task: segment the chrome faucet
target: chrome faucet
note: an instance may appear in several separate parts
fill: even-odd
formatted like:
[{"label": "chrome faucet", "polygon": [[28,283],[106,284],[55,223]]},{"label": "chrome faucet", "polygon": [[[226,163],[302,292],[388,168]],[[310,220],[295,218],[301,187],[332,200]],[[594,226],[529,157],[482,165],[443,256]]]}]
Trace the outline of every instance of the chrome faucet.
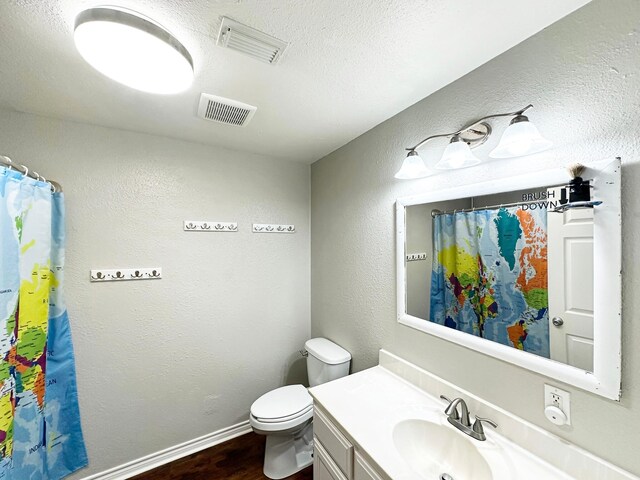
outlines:
[{"label": "chrome faucet", "polygon": [[[471,425],[468,408],[465,402],[462,398],[456,398],[452,401],[443,395],[439,397],[448,402],[449,404],[444,412],[447,416],[448,422],[459,430],[477,440],[482,441],[486,440],[486,436],[484,432],[483,423],[487,423],[495,428],[499,427],[496,423],[489,419],[476,416],[473,425]],[[460,407],[460,413],[458,413],[458,404]]]}]

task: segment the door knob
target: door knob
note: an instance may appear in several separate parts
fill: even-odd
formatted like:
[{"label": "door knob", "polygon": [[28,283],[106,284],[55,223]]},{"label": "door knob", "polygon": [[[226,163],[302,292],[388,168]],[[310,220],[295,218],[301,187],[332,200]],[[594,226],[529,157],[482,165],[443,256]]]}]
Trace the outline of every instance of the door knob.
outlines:
[{"label": "door knob", "polygon": [[564,320],[560,317],[553,317],[552,320],[553,325],[557,327],[559,327],[563,325],[564,324]]}]

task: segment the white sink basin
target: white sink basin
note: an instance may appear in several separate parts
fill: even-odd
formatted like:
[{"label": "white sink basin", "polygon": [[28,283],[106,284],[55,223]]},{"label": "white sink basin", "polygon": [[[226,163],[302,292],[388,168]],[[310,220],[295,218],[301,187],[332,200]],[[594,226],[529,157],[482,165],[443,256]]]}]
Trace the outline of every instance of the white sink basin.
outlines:
[{"label": "white sink basin", "polygon": [[450,475],[444,479],[461,480],[494,480],[492,469],[478,449],[482,443],[469,437],[446,424],[440,424],[420,419],[407,419],[396,424],[393,430],[393,442],[399,454],[421,480],[440,480],[443,474]]}]

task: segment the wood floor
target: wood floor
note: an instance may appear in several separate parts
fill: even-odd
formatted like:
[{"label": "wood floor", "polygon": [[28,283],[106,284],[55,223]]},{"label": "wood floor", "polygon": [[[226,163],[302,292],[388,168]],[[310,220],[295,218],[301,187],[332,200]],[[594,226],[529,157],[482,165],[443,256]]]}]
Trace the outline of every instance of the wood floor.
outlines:
[{"label": "wood floor", "polygon": [[[216,480],[220,479],[235,480],[262,480],[268,478],[262,473],[265,437],[252,432],[162,466],[134,477],[130,480]],[[288,480],[313,480],[312,466],[286,479]]]}]

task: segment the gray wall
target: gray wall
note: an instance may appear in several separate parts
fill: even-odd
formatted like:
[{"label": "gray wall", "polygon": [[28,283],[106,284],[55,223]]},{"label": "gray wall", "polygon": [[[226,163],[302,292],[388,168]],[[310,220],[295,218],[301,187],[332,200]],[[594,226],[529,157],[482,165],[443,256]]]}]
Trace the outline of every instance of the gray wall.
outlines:
[{"label": "gray wall", "polygon": [[[638,112],[640,108],[640,3],[636,0],[595,1],[382,124],[312,165],[312,335],[326,335],[353,353],[355,371],[376,365],[378,348],[385,348],[452,382],[623,467],[640,474],[637,427],[640,423],[640,327],[638,323],[640,275],[637,239],[640,235],[640,197],[637,192],[640,179],[640,149]],[[619,155],[623,157],[623,256],[624,260],[623,397],[619,404],[572,387],[572,427],[555,427],[543,417],[543,389],[544,377],[398,324],[396,320],[394,201],[399,196],[510,176],[576,162],[586,163]],[[480,166],[413,181],[398,181],[393,178],[403,159],[403,150],[429,134],[450,131],[482,115],[518,109],[531,102],[536,106],[529,114],[543,134],[556,144],[553,150],[526,158],[485,162]],[[445,144],[435,142],[421,150],[429,160],[436,160]],[[499,133],[475,152],[484,160],[499,138]],[[507,123],[493,123],[500,132]]]},{"label": "gray wall", "polygon": [[[247,420],[250,404],[262,393],[286,383],[306,380],[305,366],[297,352],[309,335],[309,166],[169,139],[15,113],[0,110],[0,151],[64,185],[67,205],[67,237],[66,296],[74,338],[82,418],[91,466],[72,478],[80,478]],[[90,268],[162,266],[162,280],[115,283],[89,283]],[[184,220],[239,221],[238,233],[204,233],[182,232]],[[251,222],[296,224],[297,233],[289,235],[251,234]]]}]

